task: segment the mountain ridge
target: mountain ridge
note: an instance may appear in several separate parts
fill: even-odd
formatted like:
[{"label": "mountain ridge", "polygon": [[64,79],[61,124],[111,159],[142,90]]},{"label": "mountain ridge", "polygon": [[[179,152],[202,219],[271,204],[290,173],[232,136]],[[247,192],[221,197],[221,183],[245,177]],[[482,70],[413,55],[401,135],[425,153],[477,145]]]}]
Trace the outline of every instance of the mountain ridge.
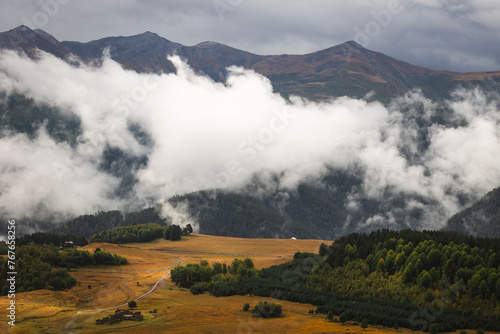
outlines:
[{"label": "mountain ridge", "polygon": [[395,59],[382,53],[369,50],[354,41],[350,41],[321,50],[306,54],[260,55],[237,49],[227,45],[212,41],[201,42],[193,46],[188,46],[168,40],[150,31],[141,34],[130,36],[107,37],[84,43],[72,41],[60,42],[48,33],[39,29],[33,30],[24,25],[0,34],[0,48],[21,50],[32,56],[36,48],[50,53],[63,59],[72,53],[88,61],[102,58],[104,49],[109,48],[111,58],[126,67],[138,72],[170,73],[175,72],[175,66],[165,57],[170,54],[177,54],[187,61],[194,70],[208,76],[217,82],[224,82],[227,77],[227,67],[234,65],[254,70],[270,79],[276,92],[284,96],[297,95],[314,100],[326,100],[342,96],[363,97],[374,91],[378,100],[387,101],[391,98],[402,95],[413,88],[420,88],[424,94],[434,99],[446,98],[453,89],[461,85],[478,85],[485,88],[492,83],[488,81],[500,82],[500,71],[490,72],[470,72],[466,73],[434,70]]},{"label": "mountain ridge", "polygon": [[[152,32],[131,36],[110,37],[86,43],[74,42],[60,42],[42,30],[33,30],[23,26],[0,34],[0,47],[22,51],[34,58],[39,56],[38,50],[43,50],[70,62],[74,53],[85,61],[97,64],[108,47],[110,56],[124,67],[138,72],[171,73],[176,70],[165,55],[174,53],[185,59],[194,70],[220,82],[227,80],[227,66],[235,65],[250,69],[268,77],[276,91],[284,96],[296,95],[319,101],[342,96],[364,97],[371,92],[375,93],[374,100],[382,100],[401,95],[417,86],[429,97],[439,99],[448,93],[454,85],[481,83],[486,87],[489,83],[500,84],[500,72],[459,73],[446,71],[437,71],[403,62],[380,53],[369,50],[352,41],[304,55],[286,55],[262,56],[210,41],[187,46],[170,41]],[[186,207],[187,212],[199,222],[200,232],[227,236],[323,238],[334,239],[353,230],[365,232],[391,219],[403,226],[418,226],[423,213],[417,209],[410,212],[403,210],[408,202],[415,201],[420,203],[425,201],[414,194],[402,197],[388,191],[384,198],[365,196],[356,197],[356,210],[348,210],[346,200],[354,189],[361,189],[364,179],[355,173],[331,169],[321,180],[326,189],[303,182],[285,203],[277,192],[262,199],[220,192],[216,197],[204,196],[202,191],[169,199],[170,204]],[[6,121],[1,125],[7,130],[34,136],[38,127],[46,122],[48,133],[56,140],[76,145],[78,134],[82,131],[80,119],[66,117],[56,108],[45,105],[38,106],[33,100],[18,92],[9,96],[2,112]],[[114,195],[123,196],[134,187],[134,173],[148,162],[146,156],[131,157],[118,147],[110,147],[103,152],[99,169],[122,180]],[[417,130],[419,150],[425,150],[430,137],[427,129],[435,125],[446,127],[456,127],[448,107],[437,104],[435,116],[428,119],[423,105],[417,103],[400,112],[408,117],[408,124]],[[141,131],[129,129],[134,135]],[[363,225],[358,222],[370,222]]]},{"label": "mountain ridge", "polygon": [[494,189],[472,205],[464,210],[456,214],[448,220],[444,229],[446,230],[457,231],[467,235],[470,235],[480,237],[500,237],[500,209],[499,205],[500,201],[500,187]]}]

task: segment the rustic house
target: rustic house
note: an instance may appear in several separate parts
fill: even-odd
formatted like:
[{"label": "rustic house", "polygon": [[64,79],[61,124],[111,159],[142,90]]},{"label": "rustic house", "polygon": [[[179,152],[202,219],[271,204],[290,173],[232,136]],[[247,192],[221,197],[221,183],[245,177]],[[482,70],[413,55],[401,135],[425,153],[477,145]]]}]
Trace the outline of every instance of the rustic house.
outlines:
[{"label": "rustic house", "polygon": [[121,310],[119,309],[115,311],[115,314],[110,315],[104,318],[96,320],[96,324],[100,325],[101,324],[112,324],[123,321],[123,320],[134,321],[142,321],[143,319],[143,315],[139,312],[133,312],[129,310]]}]

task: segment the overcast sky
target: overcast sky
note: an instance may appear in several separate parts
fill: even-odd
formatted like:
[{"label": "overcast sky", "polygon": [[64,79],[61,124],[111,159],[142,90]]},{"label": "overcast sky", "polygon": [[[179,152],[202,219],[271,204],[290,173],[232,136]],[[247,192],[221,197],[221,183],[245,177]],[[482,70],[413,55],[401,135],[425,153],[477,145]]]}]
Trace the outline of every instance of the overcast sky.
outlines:
[{"label": "overcast sky", "polygon": [[315,51],[339,44],[349,40],[355,40],[365,47],[411,63],[439,70],[470,71],[489,71],[500,70],[500,0],[353,0],[349,1],[327,0],[292,1],[288,0],[192,0],[188,1],[158,0],[123,0],[119,1],[105,0],[2,0],[0,15],[0,31],[6,31],[23,24],[30,27],[43,29],[61,41],[72,40],[84,42],[110,36],[125,36],[151,31],[172,41],[187,45],[193,45],[206,40],[215,41],[258,54],[301,54]]}]

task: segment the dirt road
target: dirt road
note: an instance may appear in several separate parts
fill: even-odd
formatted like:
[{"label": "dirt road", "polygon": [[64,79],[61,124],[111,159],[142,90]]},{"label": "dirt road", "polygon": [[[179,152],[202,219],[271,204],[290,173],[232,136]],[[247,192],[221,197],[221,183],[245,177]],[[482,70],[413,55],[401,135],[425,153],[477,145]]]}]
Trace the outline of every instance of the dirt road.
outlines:
[{"label": "dirt road", "polygon": [[[116,309],[122,307],[127,307],[129,303],[124,303],[122,304],[110,307],[90,310],[84,311],[78,311],[64,327],[66,333],[70,334],[74,334],[74,330],[78,330],[75,328],[70,328],[78,316],[88,314],[97,313],[110,310]],[[137,301],[136,302],[144,299],[150,295],[157,290],[158,286],[166,279],[170,276],[170,270],[163,275],[160,279],[158,279],[148,291],[133,300]],[[177,265],[182,265],[183,263],[180,259],[174,263],[166,267],[161,269],[151,270],[145,270],[140,272],[147,272],[165,270]],[[97,272],[117,272],[115,271],[110,271],[102,270],[104,271],[94,270],[90,271]]]}]

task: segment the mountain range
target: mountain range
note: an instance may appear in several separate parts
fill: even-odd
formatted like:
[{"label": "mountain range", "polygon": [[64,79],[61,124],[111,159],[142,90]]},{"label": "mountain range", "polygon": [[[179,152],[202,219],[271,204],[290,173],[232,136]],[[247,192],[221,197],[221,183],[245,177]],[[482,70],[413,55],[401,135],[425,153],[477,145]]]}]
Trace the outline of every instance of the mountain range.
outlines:
[{"label": "mountain range", "polygon": [[[456,87],[478,86],[487,91],[498,91],[500,71],[465,73],[438,71],[410,64],[364,48],[353,41],[305,55],[257,55],[215,42],[203,42],[193,46],[186,46],[170,41],[151,32],[125,37],[109,37],[85,43],[66,41],[61,42],[42,30],[22,26],[0,34],[0,48],[22,51],[33,58],[38,58],[37,49],[71,62],[74,54],[89,63],[98,64],[105,52],[109,52],[110,57],[125,68],[141,73],[173,73],[176,69],[166,56],[173,54],[181,56],[197,72],[223,83],[228,76],[227,67],[234,65],[250,69],[267,77],[271,82],[275,91],[286,97],[296,95],[315,101],[323,101],[343,96],[360,97],[386,102],[418,87],[426,96],[436,101],[447,98]],[[436,205],[431,200],[412,195],[403,197],[388,190],[382,199],[359,195],[355,191],[363,186],[363,176],[340,170],[331,170],[320,179],[321,186],[303,183],[284,201],[279,192],[263,198],[215,190],[197,192],[169,198],[170,205],[183,210],[199,223],[199,232],[216,235],[244,237],[288,237],[334,239],[354,231],[367,231],[379,226],[374,218],[386,217],[403,223],[391,228],[414,227],[425,218],[422,210],[417,207],[409,213],[403,209],[410,202],[431,206]],[[45,124],[50,136],[73,146],[77,145],[77,138],[81,133],[80,120],[61,115],[55,107],[39,106],[30,98],[17,93],[9,97],[8,109],[0,109],[2,127],[10,131],[35,136],[37,128]],[[499,196],[490,194],[478,204],[452,218],[445,228],[479,236],[500,236],[500,223],[495,212]],[[412,156],[411,149],[401,147],[401,155],[411,160],[422,159],[429,144],[429,127],[434,126],[453,128],[458,126],[445,107],[432,118],[427,117],[422,105],[409,105],[406,111],[419,140],[420,155]],[[135,184],[134,173],[147,163],[147,157],[130,157],[119,149],[111,147],[103,153],[100,169],[122,179],[117,195],[130,191]],[[96,222],[100,219],[119,224],[131,223],[117,211],[81,216],[60,227],[57,231],[90,236],[105,226]],[[152,208],[128,217],[145,217],[163,222]],[[348,207],[347,200],[351,197],[356,199],[356,211]],[[359,222],[375,221],[372,226],[359,229]],[[49,222],[32,221],[34,225],[47,229]],[[465,195],[457,194],[464,201],[471,201]]]},{"label": "mountain range", "polygon": [[87,61],[95,61],[102,57],[104,50],[108,48],[111,58],[127,68],[140,72],[170,73],[176,71],[173,65],[165,56],[169,54],[177,54],[187,61],[192,68],[216,81],[224,81],[227,74],[227,67],[234,65],[254,70],[270,79],[275,90],[284,96],[296,95],[315,100],[325,100],[342,96],[362,97],[373,91],[377,100],[386,101],[393,97],[401,95],[414,88],[420,88],[425,95],[432,98],[445,98],[455,87],[475,85],[488,88],[500,81],[500,72],[484,72],[462,73],[435,70],[410,64],[367,49],[353,41],[304,55],[258,55],[215,42],[203,42],[193,46],[187,46],[171,41],[151,32],[125,37],[109,37],[85,43],[70,41],[60,42],[49,34],[39,29],[32,30],[24,25],[0,34],[0,48],[22,50],[33,57],[36,48],[65,59],[71,53]]}]

